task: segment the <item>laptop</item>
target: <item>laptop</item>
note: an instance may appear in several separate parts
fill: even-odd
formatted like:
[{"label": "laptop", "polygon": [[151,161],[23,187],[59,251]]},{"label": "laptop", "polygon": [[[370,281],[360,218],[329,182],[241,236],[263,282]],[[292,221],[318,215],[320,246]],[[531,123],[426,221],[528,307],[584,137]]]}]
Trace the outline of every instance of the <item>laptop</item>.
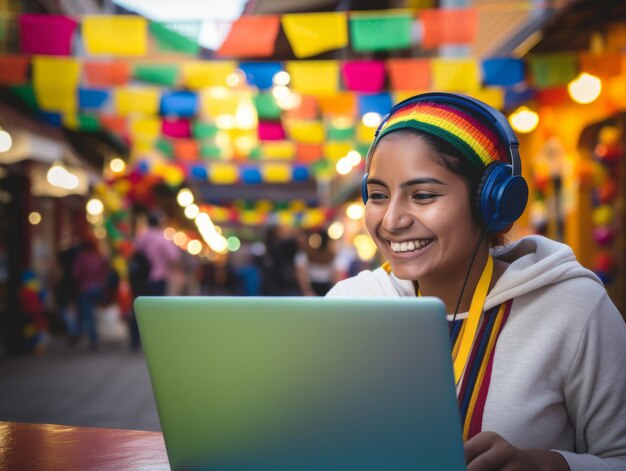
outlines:
[{"label": "laptop", "polygon": [[170,465],[173,470],[264,471],[348,471],[465,470],[459,415],[454,385],[449,338],[443,303],[434,298],[212,297],[138,297],[134,305]]}]

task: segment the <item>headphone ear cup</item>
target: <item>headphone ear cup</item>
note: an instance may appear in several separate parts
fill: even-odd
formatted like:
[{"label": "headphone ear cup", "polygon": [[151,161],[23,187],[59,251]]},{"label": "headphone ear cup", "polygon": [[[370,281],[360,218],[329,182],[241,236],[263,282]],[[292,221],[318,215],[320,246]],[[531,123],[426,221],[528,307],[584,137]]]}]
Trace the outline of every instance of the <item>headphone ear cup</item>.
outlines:
[{"label": "headphone ear cup", "polygon": [[483,195],[485,184],[491,172],[491,166],[488,166],[482,174],[480,183],[479,184],[475,196],[474,205],[473,207],[474,213],[477,219],[485,229],[489,226],[488,219],[484,214],[482,210],[482,205]]},{"label": "headphone ear cup", "polygon": [[483,174],[477,193],[478,198],[477,208],[485,227],[491,232],[497,232],[505,229],[518,219],[526,207],[528,196],[528,187],[526,181],[520,175],[512,175],[513,169],[510,164],[498,163],[490,164]]},{"label": "headphone ear cup", "polygon": [[367,184],[368,173],[365,173],[362,178],[361,187],[361,193],[362,199],[364,204],[366,204],[368,199]]}]

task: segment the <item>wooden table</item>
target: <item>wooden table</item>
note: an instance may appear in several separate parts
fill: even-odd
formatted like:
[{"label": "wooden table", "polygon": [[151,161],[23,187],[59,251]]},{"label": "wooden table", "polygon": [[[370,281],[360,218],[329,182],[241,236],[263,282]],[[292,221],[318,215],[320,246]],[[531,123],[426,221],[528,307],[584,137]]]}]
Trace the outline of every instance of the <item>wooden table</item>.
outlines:
[{"label": "wooden table", "polygon": [[132,470],[170,470],[162,433],[155,432],[55,425],[0,422],[0,471],[39,471]]}]

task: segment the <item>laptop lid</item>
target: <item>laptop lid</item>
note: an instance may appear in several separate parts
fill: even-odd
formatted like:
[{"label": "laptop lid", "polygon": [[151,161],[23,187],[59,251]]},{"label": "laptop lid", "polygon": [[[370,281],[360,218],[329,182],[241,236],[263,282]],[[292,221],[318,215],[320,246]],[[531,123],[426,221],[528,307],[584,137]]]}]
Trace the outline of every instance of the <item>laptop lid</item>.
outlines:
[{"label": "laptop lid", "polygon": [[421,469],[450,471],[465,469],[460,423],[453,378],[449,336],[443,303],[436,298],[353,298],[335,299],[308,297],[139,297],[135,305],[142,341],[170,463],[173,470],[188,469],[243,471],[374,470],[397,471]]}]

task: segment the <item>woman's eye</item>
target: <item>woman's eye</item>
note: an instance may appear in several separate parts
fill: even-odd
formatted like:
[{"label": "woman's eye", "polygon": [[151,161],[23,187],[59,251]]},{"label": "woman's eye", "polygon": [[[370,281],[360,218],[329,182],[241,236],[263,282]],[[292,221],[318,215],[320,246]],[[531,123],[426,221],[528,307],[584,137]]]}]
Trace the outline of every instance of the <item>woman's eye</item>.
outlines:
[{"label": "woman's eye", "polygon": [[437,195],[433,193],[421,192],[420,193],[416,193],[413,197],[415,199],[421,201],[427,201],[435,198]]},{"label": "woman's eye", "polygon": [[386,198],[386,196],[384,193],[375,191],[373,191],[368,194],[368,199],[376,200],[380,200]]}]

